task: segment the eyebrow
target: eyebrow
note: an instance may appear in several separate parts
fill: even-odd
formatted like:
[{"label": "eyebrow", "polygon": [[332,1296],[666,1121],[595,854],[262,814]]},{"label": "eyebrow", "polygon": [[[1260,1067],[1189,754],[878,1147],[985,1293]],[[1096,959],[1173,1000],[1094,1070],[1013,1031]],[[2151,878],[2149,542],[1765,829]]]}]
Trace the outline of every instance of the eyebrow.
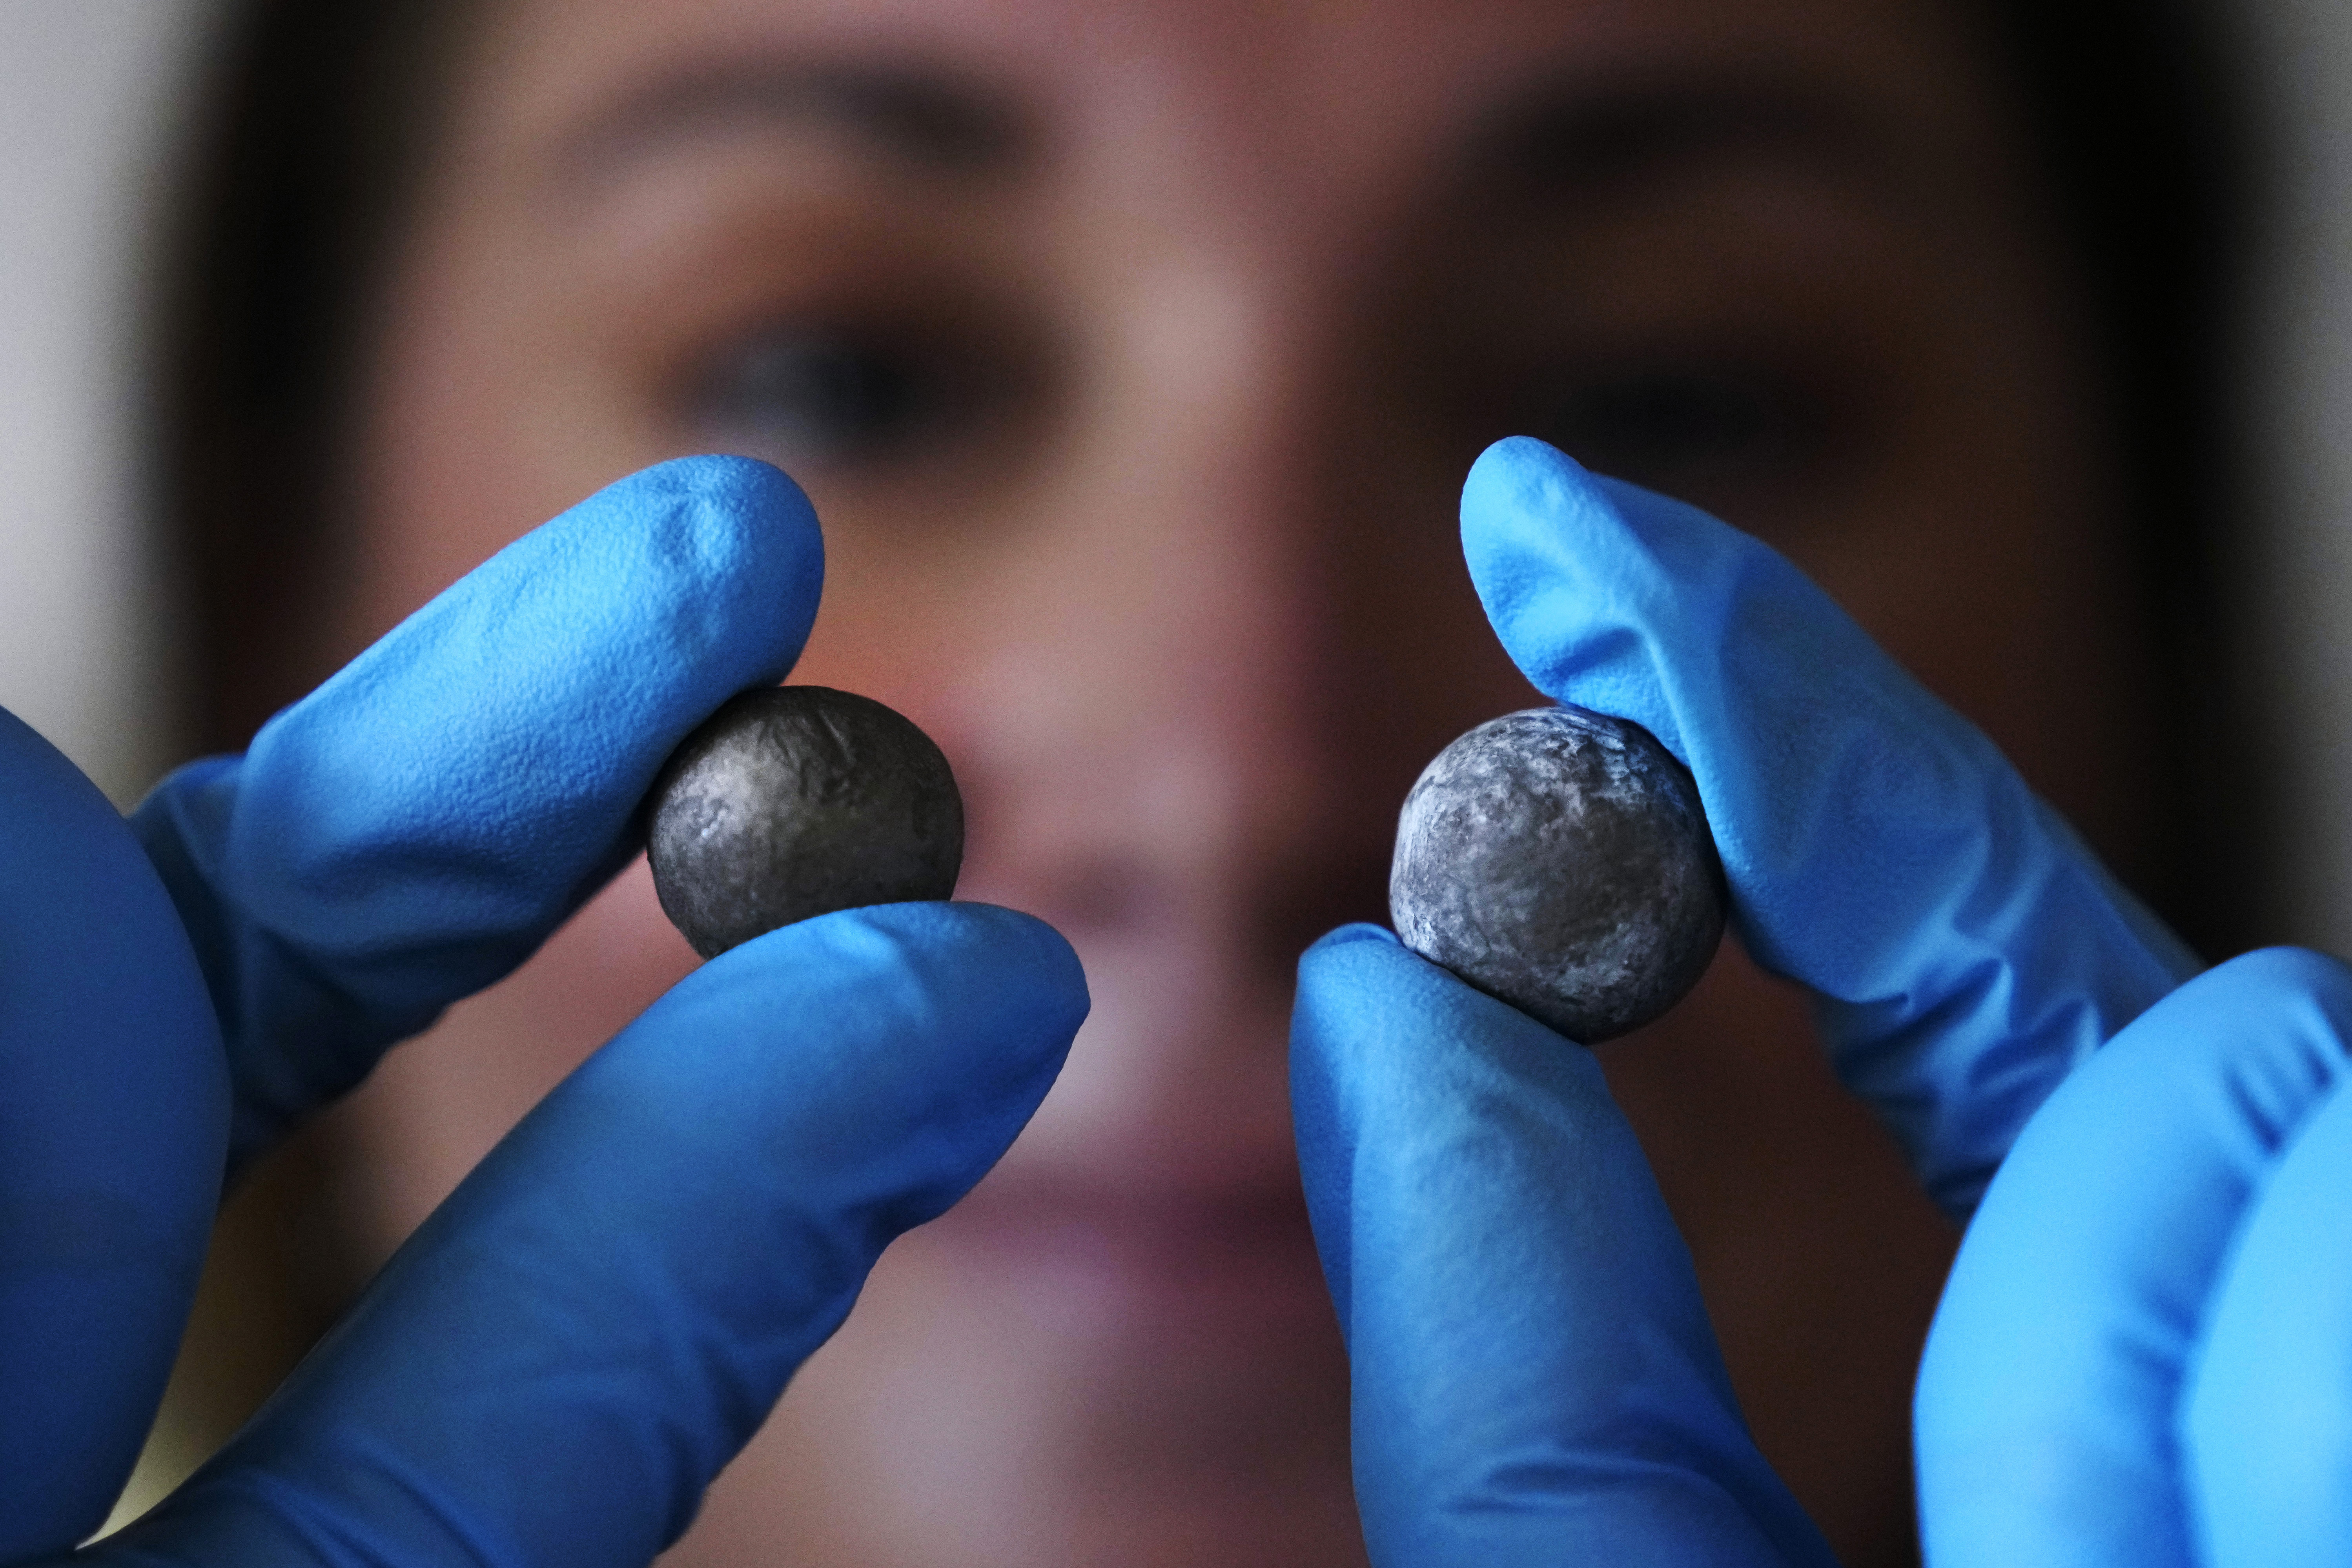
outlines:
[{"label": "eyebrow", "polygon": [[608,107],[559,146],[558,166],[572,175],[592,175],[667,143],[731,131],[769,126],[812,134],[839,134],[872,156],[929,172],[971,175],[1001,172],[1020,163],[1034,140],[1022,119],[1004,100],[976,86],[921,69],[874,65],[751,60],[707,64],[679,71]]},{"label": "eyebrow", "polygon": [[1875,125],[1864,109],[1816,84],[1776,76],[1692,81],[1624,83],[1596,90],[1588,86],[1555,83],[1525,97],[1492,121],[1477,142],[1477,163],[1517,185],[1551,194],[1626,189],[1663,175],[1760,152],[1811,163],[1832,174],[1874,183],[1889,175],[1883,127]]}]

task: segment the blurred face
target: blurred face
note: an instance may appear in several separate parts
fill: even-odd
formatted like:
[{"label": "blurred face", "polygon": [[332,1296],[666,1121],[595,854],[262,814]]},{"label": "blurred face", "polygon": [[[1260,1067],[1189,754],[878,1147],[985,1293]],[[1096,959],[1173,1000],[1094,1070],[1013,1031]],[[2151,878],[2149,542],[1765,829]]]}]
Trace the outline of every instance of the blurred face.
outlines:
[{"label": "blurred face", "polygon": [[[2126,679],[2137,652],[2075,314],[1991,74],[1956,16],[1924,0],[1448,0],[1267,6],[1160,0],[509,1],[465,38],[447,123],[385,284],[348,468],[356,525],[330,654],[347,655],[523,530],[625,472],[679,452],[727,449],[776,461],[811,491],[828,533],[826,599],[797,680],[862,690],[908,712],[951,756],[970,809],[964,895],[1034,911],[1076,943],[1096,1002],[1061,1083],[1003,1166],[960,1209],[902,1241],[677,1554],[691,1563],[1327,1564],[1360,1560],[1347,1474],[1345,1363],[1307,1232],[1290,1145],[1283,1042],[1297,951],[1337,921],[1380,918],[1394,809],[1423,761],[1472,722],[1537,700],[1486,630],[1458,556],[1454,506],[1465,465],[1489,439],[1522,432],[1715,510],[1785,549],[2111,847],[2134,847],[2125,784],[2146,762]],[[1949,1242],[1879,1136],[1816,1065],[1803,1005],[1727,951],[1690,1004],[1605,1055],[1685,1229],[1758,1436],[1853,1563],[1906,1549],[1908,1373]],[[384,1181],[363,1226],[388,1247],[551,1083],[693,964],[637,868],[520,973],[388,1062],[353,1112]]]}]

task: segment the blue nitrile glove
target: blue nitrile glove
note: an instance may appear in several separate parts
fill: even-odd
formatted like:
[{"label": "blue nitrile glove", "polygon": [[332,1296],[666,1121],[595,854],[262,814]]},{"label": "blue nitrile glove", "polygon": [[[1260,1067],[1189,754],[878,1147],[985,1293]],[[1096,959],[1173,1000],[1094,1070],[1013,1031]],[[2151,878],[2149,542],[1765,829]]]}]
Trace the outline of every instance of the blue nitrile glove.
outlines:
[{"label": "blue nitrile glove", "polygon": [[1921,1518],[1928,1561],[1941,1568],[2250,1568],[2352,1562],[2352,970],[2313,952],[2277,949],[2246,955],[2195,979],[2149,1010],[2057,1090],[2021,1136],[1966,1237],[1929,1339],[1916,1404]]},{"label": "blue nitrile glove", "polygon": [[[1968,1215],[2026,1120],[2074,1066],[2197,969],[2189,954],[2111,881],[1983,737],[1915,683],[1781,556],[1691,508],[1587,472],[1544,444],[1520,437],[1490,447],[1472,470],[1462,502],[1465,552],[1488,616],[1520,669],[1551,697],[1639,721],[1693,771],[1725,866],[1737,935],[1760,963],[1812,989],[1834,1067],[1892,1124],[1929,1192],[1954,1215]],[[1827,1562],[1827,1549],[1751,1446],[1733,1402],[1683,1244],[1591,1055],[1405,951],[1377,927],[1349,927],[1325,938],[1301,962],[1291,1076],[1308,1205],[1352,1357],[1356,1489],[1375,1561],[1396,1568],[1576,1562],[1665,1565]]]},{"label": "blue nitrile glove", "polygon": [[[814,616],[822,568],[816,524],[797,488],[762,464],[709,458],[667,464],[616,485],[503,552],[261,733],[246,757],[197,764],[169,780],[136,816],[148,854],[63,760],[13,720],[0,728],[5,909],[0,909],[0,1563],[51,1559],[97,1526],[130,1469],[185,1314],[225,1167],[362,1075],[383,1047],[517,963],[630,855],[638,801],[670,748],[730,694],[787,670]],[[475,1173],[235,1443],[146,1520],[76,1558],[106,1564],[644,1565],[685,1528],[709,1479],[753,1433],[794,1368],[842,1320],[883,1246],[956,1200],[1000,1156],[1046,1091],[1087,1005],[1082,974],[1066,942],[1031,918],[981,905],[905,904],[824,916],[743,945],[694,973],[571,1077]]]}]

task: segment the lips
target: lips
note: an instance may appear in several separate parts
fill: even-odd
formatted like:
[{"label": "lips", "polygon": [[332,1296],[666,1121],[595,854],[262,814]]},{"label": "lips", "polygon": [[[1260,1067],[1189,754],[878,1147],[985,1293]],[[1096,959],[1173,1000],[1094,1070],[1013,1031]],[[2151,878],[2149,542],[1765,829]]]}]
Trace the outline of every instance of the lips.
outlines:
[{"label": "lips", "polygon": [[1177,1189],[1108,1191],[1059,1178],[1006,1170],[988,1180],[932,1228],[932,1241],[962,1265],[986,1272],[1060,1331],[1088,1337],[1228,1335],[1248,1340],[1286,1332],[1328,1335],[1334,1324],[1301,1194],[1293,1183],[1215,1191]]}]

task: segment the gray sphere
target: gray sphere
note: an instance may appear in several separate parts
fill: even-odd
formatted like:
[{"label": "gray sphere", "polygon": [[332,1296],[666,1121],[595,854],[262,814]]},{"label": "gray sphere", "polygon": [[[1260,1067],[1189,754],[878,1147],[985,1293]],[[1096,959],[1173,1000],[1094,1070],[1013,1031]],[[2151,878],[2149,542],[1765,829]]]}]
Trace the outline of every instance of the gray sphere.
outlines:
[{"label": "gray sphere", "polygon": [[818,686],[754,689],[734,697],[682,742],[665,764],[649,795],[648,854],[660,906],[705,959],[781,926],[841,909],[891,902],[948,899],[957,882],[964,844],[961,795],[944,755],[922,731],[890,708],[864,697]]},{"label": "gray sphere", "polygon": [[1483,991],[1523,1010],[1571,1039],[1591,1045],[1628,1032],[1664,1013],[1694,986],[1716,952],[1726,922],[1726,891],[1720,863],[1690,774],[1643,727],[1572,706],[1517,711],[1478,726],[1442,751],[1415,783],[1402,809],[1390,886],[1391,919],[1404,944]]}]

